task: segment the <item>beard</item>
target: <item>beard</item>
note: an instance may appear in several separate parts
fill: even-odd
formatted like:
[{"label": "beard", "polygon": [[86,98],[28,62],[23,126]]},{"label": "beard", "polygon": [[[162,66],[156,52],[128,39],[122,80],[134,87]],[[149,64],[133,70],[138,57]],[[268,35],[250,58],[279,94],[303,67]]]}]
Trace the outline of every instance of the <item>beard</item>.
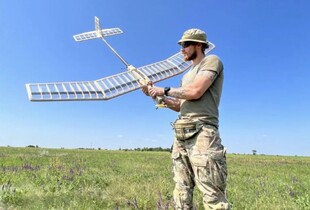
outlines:
[{"label": "beard", "polygon": [[195,59],[196,57],[197,59],[197,53],[195,50],[193,53],[188,55],[184,57],[184,61],[190,61]]}]

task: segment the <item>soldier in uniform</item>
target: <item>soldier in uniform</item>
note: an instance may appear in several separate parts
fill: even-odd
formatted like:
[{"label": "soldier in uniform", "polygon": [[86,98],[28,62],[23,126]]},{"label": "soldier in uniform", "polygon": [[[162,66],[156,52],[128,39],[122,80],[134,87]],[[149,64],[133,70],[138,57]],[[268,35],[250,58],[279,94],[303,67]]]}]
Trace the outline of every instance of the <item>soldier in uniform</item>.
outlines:
[{"label": "soldier in uniform", "polygon": [[163,102],[171,109],[179,113],[179,117],[173,125],[175,132],[175,137],[172,150],[173,170],[175,185],[173,196],[175,204],[175,209],[193,209],[193,190],[196,185],[203,195],[204,209],[231,209],[226,196],[226,180],[227,176],[226,155],[226,151],[222,144],[218,129],[219,125],[219,113],[218,108],[220,101],[224,76],[222,61],[215,55],[205,55],[204,51],[209,47],[205,31],[197,29],[190,29],[185,31],[178,43],[181,47],[181,52],[185,61],[192,61],[192,68],[183,76],[181,86],[177,88],[149,86],[142,89],[145,94],[154,98],[157,96],[163,96]]}]

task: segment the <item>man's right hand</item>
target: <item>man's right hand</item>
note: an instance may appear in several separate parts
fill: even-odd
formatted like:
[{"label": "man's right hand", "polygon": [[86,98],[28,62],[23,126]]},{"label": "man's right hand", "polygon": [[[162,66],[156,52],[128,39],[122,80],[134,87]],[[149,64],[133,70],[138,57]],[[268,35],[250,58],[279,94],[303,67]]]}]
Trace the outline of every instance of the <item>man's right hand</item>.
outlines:
[{"label": "man's right hand", "polygon": [[142,87],[142,91],[145,95],[150,96],[149,93],[149,89],[153,84],[152,80],[151,82],[150,80],[147,84],[148,85],[143,85]]}]

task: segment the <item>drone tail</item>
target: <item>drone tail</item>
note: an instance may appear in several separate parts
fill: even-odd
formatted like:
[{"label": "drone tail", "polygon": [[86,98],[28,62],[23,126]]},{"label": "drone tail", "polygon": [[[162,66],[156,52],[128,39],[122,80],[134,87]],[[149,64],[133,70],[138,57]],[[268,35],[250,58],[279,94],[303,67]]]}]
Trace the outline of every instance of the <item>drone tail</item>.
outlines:
[{"label": "drone tail", "polygon": [[123,31],[119,28],[114,28],[102,29],[100,25],[100,21],[98,17],[95,17],[95,30],[93,31],[83,33],[75,35],[72,37],[76,40],[74,41],[85,41],[93,39],[102,38],[107,36],[111,36],[116,35],[123,33]]}]

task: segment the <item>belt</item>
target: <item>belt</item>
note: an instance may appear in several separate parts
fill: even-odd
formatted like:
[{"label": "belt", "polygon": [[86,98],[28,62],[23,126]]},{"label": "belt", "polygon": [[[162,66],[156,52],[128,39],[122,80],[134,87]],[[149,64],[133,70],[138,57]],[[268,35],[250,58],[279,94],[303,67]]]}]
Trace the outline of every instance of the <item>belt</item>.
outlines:
[{"label": "belt", "polygon": [[215,125],[210,123],[203,120],[202,121],[200,117],[203,117],[201,116],[193,116],[195,117],[191,116],[192,117],[184,116],[179,116],[178,120],[179,119],[190,119],[194,120],[197,119],[204,125],[202,126],[211,127],[217,129],[218,129],[218,125]]}]

